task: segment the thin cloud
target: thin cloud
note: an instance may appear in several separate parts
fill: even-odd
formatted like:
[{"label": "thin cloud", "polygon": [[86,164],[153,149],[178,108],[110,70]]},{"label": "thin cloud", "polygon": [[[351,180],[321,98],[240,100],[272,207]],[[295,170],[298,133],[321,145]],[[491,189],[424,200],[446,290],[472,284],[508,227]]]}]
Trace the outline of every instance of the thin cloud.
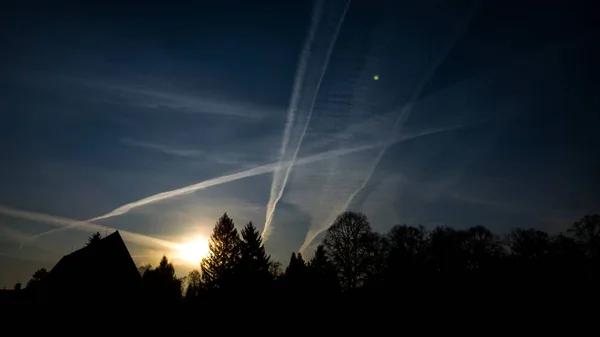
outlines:
[{"label": "thin cloud", "polygon": [[161,152],[165,154],[184,157],[198,157],[204,154],[204,152],[200,150],[191,149],[177,148],[155,143],[139,141],[134,140],[126,138],[122,138],[120,142],[127,145],[156,151]]},{"label": "thin cloud", "polygon": [[169,108],[185,112],[251,118],[262,118],[275,113],[271,108],[260,107],[247,103],[214,99],[193,95],[188,93],[180,92],[166,91],[154,89],[144,89],[130,86],[108,85],[106,88],[125,98],[128,103],[134,106],[150,108]]},{"label": "thin cloud", "polygon": [[22,242],[28,239],[29,237],[27,234],[20,232],[5,226],[1,225],[0,226],[0,237],[6,237],[14,241]]},{"label": "thin cloud", "polygon": [[216,164],[229,165],[240,165],[245,167],[251,165],[256,161],[249,155],[242,153],[228,153],[224,152],[212,153],[202,150],[189,148],[175,147],[159,143],[140,141],[128,138],[121,138],[120,142],[128,146],[140,148],[146,150],[154,151],[173,156],[187,158],[196,158],[206,162],[211,162]]}]

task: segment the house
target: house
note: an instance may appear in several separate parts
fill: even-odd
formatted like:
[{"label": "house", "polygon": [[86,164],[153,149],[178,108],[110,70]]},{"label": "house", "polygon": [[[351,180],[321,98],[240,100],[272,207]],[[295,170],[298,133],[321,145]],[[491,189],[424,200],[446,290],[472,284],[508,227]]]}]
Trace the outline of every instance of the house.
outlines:
[{"label": "house", "polygon": [[124,303],[135,300],[140,288],[141,278],[136,266],[119,232],[115,232],[96,242],[63,257],[51,270],[48,277],[48,287],[50,299],[54,301],[67,302],[71,305],[97,303]]}]

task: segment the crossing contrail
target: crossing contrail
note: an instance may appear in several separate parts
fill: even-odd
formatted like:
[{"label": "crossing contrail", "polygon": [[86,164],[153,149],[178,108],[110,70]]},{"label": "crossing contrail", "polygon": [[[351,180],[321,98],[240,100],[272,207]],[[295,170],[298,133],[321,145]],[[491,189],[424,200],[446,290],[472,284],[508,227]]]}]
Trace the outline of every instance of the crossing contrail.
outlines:
[{"label": "crossing contrail", "polygon": [[[267,164],[240,172],[211,179],[202,182],[177,189],[156,194],[121,206],[108,213],[78,223],[74,223],[70,226],[53,229],[36,235],[30,238],[33,240],[46,235],[65,230],[83,223],[93,221],[109,218],[125,214],[135,208],[159,201],[191,193],[206,188],[241,179],[268,173],[275,171],[282,163],[278,162]],[[381,145],[380,143],[367,145],[345,149],[334,150],[306,157],[295,161],[293,164],[291,160],[283,163],[284,166],[292,165],[300,165],[307,164],[335,157],[375,148]]]},{"label": "crossing contrail", "polygon": [[270,215],[274,206],[274,201],[279,190],[281,190],[279,182],[283,180],[283,165],[281,165],[284,160],[295,119],[300,99],[302,86],[306,76],[307,66],[313,44],[322,14],[323,1],[319,0],[314,5],[309,31],[302,50],[295,78],[285,126],[280,151],[279,164],[273,174],[273,178],[270,191],[270,197],[266,209],[266,219],[264,234],[270,221]]},{"label": "crossing contrail", "polygon": [[[412,112],[413,108],[422,92],[424,88],[433,76],[442,62],[444,61],[448,54],[456,44],[462,34],[471,21],[474,15],[477,3],[477,1],[466,16],[463,21],[455,31],[449,42],[440,55],[431,66],[416,87],[409,98],[408,102],[400,110],[396,119],[388,135],[389,140],[396,136],[401,128]],[[387,140],[386,145],[382,146],[378,154],[361,185],[353,192],[341,208],[338,213],[345,211],[357,195],[361,192],[371,179],[375,170],[391,144]],[[308,247],[317,236],[329,228],[330,223],[326,223],[323,227],[310,236],[308,233],[306,239],[298,251],[302,252]]]},{"label": "crossing contrail", "polygon": [[[135,208],[171,198],[187,194],[206,188],[237,180],[272,172],[281,164],[276,162],[235,173],[207,180],[202,182],[177,189],[156,194],[121,206],[108,213],[83,221],[74,221],[65,226],[47,231],[30,237],[30,240],[34,240],[40,237],[50,234],[80,226],[85,227],[87,223],[103,219],[114,217],[125,214]],[[297,160],[293,164],[290,160],[283,163],[284,166],[291,165],[304,165],[340,156],[348,155],[354,153],[374,149],[386,144],[378,142],[350,148],[333,150],[305,157]],[[400,142],[428,135],[451,130],[458,128],[456,125],[452,127],[439,128],[401,137],[393,140],[393,143]],[[101,228],[107,228],[105,225]]]},{"label": "crossing contrail", "polygon": [[[301,146],[310,122],[320,87],[328,66],[329,61],[334,48],[342,25],[351,2],[352,1],[348,0],[345,6],[329,43],[316,85],[310,90],[309,88],[307,95],[312,96],[309,100],[308,113],[301,133],[292,156],[292,164],[286,167],[285,173],[282,178],[281,167],[276,170],[272,182],[269,201],[266,208],[266,218],[262,236],[265,241],[268,239],[270,232],[270,227],[278,201],[281,199],[294,163]],[[291,131],[300,100],[301,88],[307,68],[308,59],[310,55],[310,46],[314,39],[319,23],[322,10],[322,3],[320,0],[316,6],[307,40],[301,58],[299,69],[300,76],[297,75],[294,85],[294,89],[286,123],[281,150],[281,162],[286,153]]]}]

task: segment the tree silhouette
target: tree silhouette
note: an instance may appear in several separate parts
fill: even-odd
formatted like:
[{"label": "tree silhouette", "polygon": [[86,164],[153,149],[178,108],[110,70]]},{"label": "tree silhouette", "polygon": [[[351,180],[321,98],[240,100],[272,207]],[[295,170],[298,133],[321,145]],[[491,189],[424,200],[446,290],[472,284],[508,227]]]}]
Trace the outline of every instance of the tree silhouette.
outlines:
[{"label": "tree silhouette", "polygon": [[506,237],[506,241],[510,250],[511,255],[519,261],[538,261],[545,257],[548,252],[550,239],[547,233],[534,229],[526,229],[526,230],[517,228],[508,233]]},{"label": "tree silhouette", "polygon": [[188,275],[186,279],[187,285],[185,293],[185,298],[190,299],[195,298],[199,296],[202,289],[202,281],[200,272],[197,270],[192,270]]},{"label": "tree silhouette", "polygon": [[482,226],[477,226],[467,229],[463,243],[467,256],[467,269],[474,271],[481,271],[487,268],[498,257],[504,253],[503,249],[499,242],[499,238],[486,228]]},{"label": "tree silhouette", "polygon": [[274,280],[278,280],[284,273],[282,269],[281,263],[276,261],[270,261],[269,264],[269,273]]},{"label": "tree silhouette", "polygon": [[152,265],[151,264],[147,264],[138,267],[138,271],[140,274],[140,276],[143,276],[147,270],[151,270],[152,269]]},{"label": "tree silhouette", "polygon": [[[548,297],[557,303],[596,295],[598,275],[598,215],[585,216],[568,228],[569,235],[552,235],[537,229],[513,229],[503,240],[482,225],[460,230],[444,226],[427,230],[422,226],[395,225],[384,235],[371,230],[367,217],[363,213],[345,212],[338,216],[308,262],[304,260],[303,252],[293,252],[283,274],[280,263],[272,261],[263,244],[259,231],[249,222],[238,235],[232,219],[225,213],[216,223],[209,244],[210,254],[201,262],[201,271],[193,270],[185,279],[185,296],[182,301],[182,279],[177,278],[173,264],[164,255],[155,269],[150,265],[140,266],[142,297],[135,297],[151,319],[162,319],[161,324],[147,328],[153,333],[162,329],[168,332],[183,314],[191,323],[199,316],[218,315],[236,305],[251,306],[257,310],[261,304],[271,305],[283,298],[290,304],[318,301],[327,304],[329,310],[344,310],[359,302],[371,311],[391,304],[413,309],[424,303],[428,306],[459,302],[468,307],[479,308],[497,303],[491,296],[497,293],[505,302],[517,305],[526,299],[529,308]],[[62,283],[43,267],[34,273],[26,288],[14,298],[33,299],[36,305],[63,301],[64,297],[52,295]],[[81,289],[90,289],[92,296],[97,285],[83,284]],[[282,303],[277,312],[288,312]],[[187,332],[193,327],[186,324]],[[95,250],[81,249],[85,253]]]},{"label": "tree silhouette", "polygon": [[433,229],[429,234],[428,254],[431,260],[434,272],[443,274],[444,277],[454,278],[463,272],[467,269],[467,260],[464,248],[464,242],[466,235],[464,231],[460,231],[446,226],[441,226]]},{"label": "tree silhouette", "polygon": [[286,268],[285,272],[286,276],[294,277],[298,277],[306,272],[306,264],[301,253],[297,253],[297,255],[294,251],[291,255],[289,264]]},{"label": "tree silhouette", "polygon": [[95,232],[95,233],[91,235],[88,239],[86,243],[86,247],[87,246],[97,243],[102,239],[101,234],[100,232]]},{"label": "tree silhouette", "polygon": [[597,214],[593,215],[587,215],[577,221],[568,229],[568,233],[571,233],[585,248],[587,253],[592,259],[597,260],[600,255],[600,215]]},{"label": "tree silhouette", "polygon": [[323,244],[327,254],[336,267],[343,290],[353,289],[360,285],[365,278],[368,266],[369,258],[369,243],[371,239],[371,228],[366,216],[359,212],[346,211],[337,216],[334,222],[328,230],[324,239]]},{"label": "tree silhouette", "polygon": [[423,226],[416,227],[412,227],[405,225],[395,225],[387,233],[388,252],[387,271],[390,282],[396,283],[400,281],[413,281],[417,273],[422,271],[425,263],[425,258],[428,247],[427,234]]},{"label": "tree silhouette", "polygon": [[240,251],[241,255],[238,267],[238,276],[250,287],[254,287],[265,286],[270,278],[269,269],[270,257],[266,253],[260,234],[250,221],[244,228],[241,233],[242,238],[240,244]]},{"label": "tree silhouette", "polygon": [[38,288],[44,284],[47,280],[49,274],[47,270],[45,268],[41,268],[36,271],[32,276],[32,277],[28,282],[26,286],[26,288],[32,289],[34,288]]},{"label": "tree silhouette", "polygon": [[311,287],[314,292],[325,293],[329,293],[337,291],[338,283],[335,267],[327,257],[324,246],[320,244],[315,251],[313,258],[309,261],[308,266],[310,275]]},{"label": "tree silhouette", "polygon": [[371,287],[381,287],[383,284],[385,275],[387,271],[387,260],[389,245],[385,236],[375,232],[372,232],[366,235],[366,257],[365,280],[365,285],[369,285]]},{"label": "tree silhouette", "polygon": [[226,213],[220,217],[215,226],[209,242],[209,255],[202,260],[201,265],[203,283],[210,288],[222,288],[231,284],[234,280],[234,273],[240,259],[240,238],[232,220]]},{"label": "tree silhouette", "polygon": [[159,265],[154,269],[146,269],[142,278],[142,284],[147,295],[152,297],[153,301],[160,303],[162,305],[168,305],[174,303],[181,298],[181,287],[182,281],[175,276],[175,270],[173,265],[169,261],[167,257],[163,256],[160,261]]},{"label": "tree silhouette", "polygon": [[307,271],[307,266],[305,262],[301,253],[292,252],[289,263],[285,270],[284,279],[284,287],[294,295],[301,296],[306,291]]},{"label": "tree silhouette", "polygon": [[175,278],[175,273],[174,266],[169,262],[167,257],[163,256],[160,261],[159,264],[156,269],[156,272],[160,275],[166,279],[171,279]]}]

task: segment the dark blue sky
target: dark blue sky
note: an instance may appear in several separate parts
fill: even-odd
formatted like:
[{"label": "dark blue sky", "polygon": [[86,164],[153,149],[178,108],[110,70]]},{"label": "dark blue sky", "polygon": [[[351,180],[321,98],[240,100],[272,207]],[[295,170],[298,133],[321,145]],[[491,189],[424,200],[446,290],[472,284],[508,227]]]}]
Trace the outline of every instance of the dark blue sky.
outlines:
[{"label": "dark blue sky", "polygon": [[222,1],[190,3],[171,1],[157,4],[90,2],[45,2],[17,1],[1,6],[0,147],[0,282],[26,281],[38,267],[50,267],[62,255],[80,247],[94,227],[86,226],[30,238],[74,220],[94,219],[130,202],[199,183],[190,193],[173,192],[169,196],[93,223],[132,233],[124,236],[137,263],[156,263],[161,253],[171,254],[182,271],[194,267],[177,260],[173,245],[209,235],[218,216],[227,211],[241,228],[250,219],[262,230],[268,225],[266,245],[275,259],[286,262],[290,253],[301,248],[309,255],[334,216],[346,208],[365,212],[376,230],[383,231],[398,223],[465,227],[482,224],[499,233],[520,225],[558,232],[587,213],[597,213],[600,204],[599,69],[598,27],[593,2],[543,3],[535,1],[351,1],[312,1]]}]

